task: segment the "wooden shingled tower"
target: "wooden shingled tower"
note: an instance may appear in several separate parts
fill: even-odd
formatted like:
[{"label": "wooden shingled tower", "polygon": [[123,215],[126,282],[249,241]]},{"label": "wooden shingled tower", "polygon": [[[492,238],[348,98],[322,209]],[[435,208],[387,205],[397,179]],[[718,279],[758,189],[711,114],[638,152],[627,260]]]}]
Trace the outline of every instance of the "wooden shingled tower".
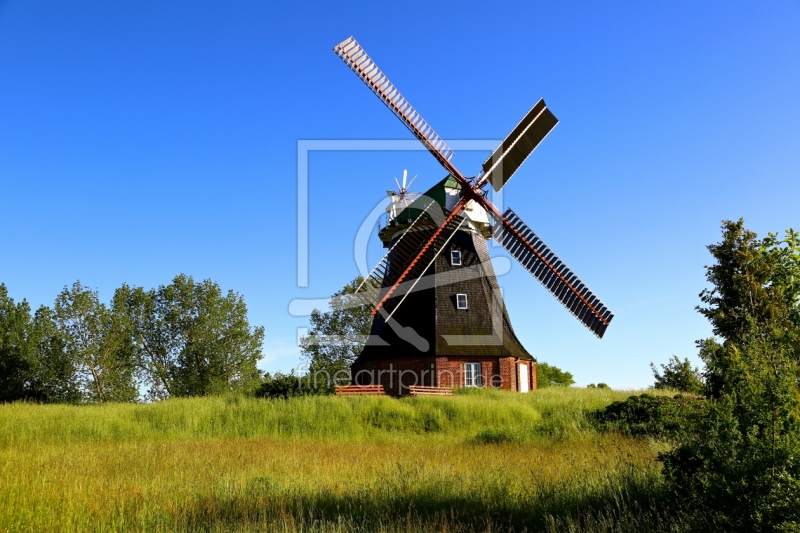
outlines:
[{"label": "wooden shingled tower", "polygon": [[501,212],[485,197],[488,184],[498,192],[558,121],[540,99],[485,162],[480,173],[468,179],[450,161],[453,151],[409,104],[352,36],[333,48],[337,54],[426,147],[449,174],[424,194],[410,193],[405,175],[397,193],[391,191],[388,222],[379,235],[388,252],[356,292],[372,309],[374,319],[370,338],[351,370],[355,384],[370,385],[382,384],[390,394],[406,394],[412,386],[446,387],[489,386],[525,392],[536,388],[535,359],[525,350],[514,333],[489,257],[487,239],[494,238],[577,318],[598,337],[602,337],[614,315],[511,209]]}]

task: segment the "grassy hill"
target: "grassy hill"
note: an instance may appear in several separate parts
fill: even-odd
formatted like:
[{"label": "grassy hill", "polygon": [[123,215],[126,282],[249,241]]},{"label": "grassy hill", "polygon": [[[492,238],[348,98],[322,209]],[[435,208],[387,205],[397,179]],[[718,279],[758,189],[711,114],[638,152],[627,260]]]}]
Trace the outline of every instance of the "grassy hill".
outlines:
[{"label": "grassy hill", "polygon": [[680,518],[659,511],[661,480],[656,454],[665,444],[592,429],[585,414],[631,394],[601,389],[548,388],[527,395],[476,390],[450,398],[312,397],[273,401],[237,397],[172,400],[160,403],[77,406],[16,404],[0,405],[0,531],[526,531],[604,531],[681,530]]}]

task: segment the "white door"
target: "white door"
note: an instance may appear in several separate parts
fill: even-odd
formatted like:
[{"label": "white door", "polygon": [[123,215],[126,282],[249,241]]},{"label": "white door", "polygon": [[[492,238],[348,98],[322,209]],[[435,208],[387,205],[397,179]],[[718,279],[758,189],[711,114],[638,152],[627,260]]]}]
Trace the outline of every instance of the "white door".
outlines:
[{"label": "white door", "polygon": [[523,393],[527,393],[529,390],[529,368],[527,364],[519,363],[519,392]]}]

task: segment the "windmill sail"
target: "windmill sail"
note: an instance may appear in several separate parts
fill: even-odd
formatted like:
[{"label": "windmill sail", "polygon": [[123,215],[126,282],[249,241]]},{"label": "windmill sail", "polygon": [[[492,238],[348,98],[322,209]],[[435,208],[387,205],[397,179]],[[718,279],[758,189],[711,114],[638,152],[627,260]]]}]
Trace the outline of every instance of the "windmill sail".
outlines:
[{"label": "windmill sail", "polygon": [[602,338],[613,316],[611,312],[549,248],[524,223],[512,210],[508,209],[503,215],[503,220],[497,221],[494,232],[495,238],[577,318],[598,337]]},{"label": "windmill sail", "polygon": [[364,279],[355,292],[362,301],[372,309],[376,307],[383,295],[381,291],[386,282],[399,275],[399,272],[395,272],[389,267],[393,263],[403,262],[410,263],[414,256],[425,243],[425,231],[435,231],[438,227],[432,218],[427,214],[430,208],[436,204],[432,200],[410,224],[406,231],[401,234],[395,241],[380,261]]},{"label": "windmill sail", "polygon": [[386,285],[388,288],[382,293],[382,297],[374,307],[372,313],[374,316],[393,295],[403,281],[407,279],[413,279],[414,272],[421,266],[426,269],[429,262],[426,257],[432,250],[434,245],[444,232],[449,234],[457,230],[461,226],[460,221],[454,222],[456,216],[466,204],[466,199],[462,198],[454,207],[453,209],[427,240],[421,240],[417,248],[413,250],[412,260],[407,264],[403,270],[386,279],[391,283]]},{"label": "windmill sail", "polygon": [[352,36],[334,47],[334,51],[364,82],[379,98],[408,128],[423,144],[446,169],[452,166],[449,161],[454,153],[445,142],[408,102]]},{"label": "windmill sail", "polygon": [[496,191],[500,190],[538,145],[557,124],[558,120],[548,109],[543,99],[540,99],[493,153],[483,164],[483,170],[484,174],[478,183],[479,188],[488,181]]}]

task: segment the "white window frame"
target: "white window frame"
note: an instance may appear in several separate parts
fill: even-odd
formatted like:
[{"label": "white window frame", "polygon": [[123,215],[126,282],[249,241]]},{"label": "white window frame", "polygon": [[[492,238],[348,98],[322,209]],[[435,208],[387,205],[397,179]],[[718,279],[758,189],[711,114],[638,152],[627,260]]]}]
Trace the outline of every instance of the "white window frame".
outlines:
[{"label": "white window frame", "polygon": [[461,251],[459,250],[451,250],[451,265],[454,266],[461,266],[462,264],[462,258]]},{"label": "white window frame", "polygon": [[483,387],[482,365],[478,362],[469,362],[464,364],[464,387]]},{"label": "white window frame", "polygon": [[[456,295],[456,303],[457,309],[461,310],[463,309],[464,310],[468,309],[468,303],[467,294],[459,293],[457,294]],[[461,297],[463,297],[463,305],[462,307]]]}]

